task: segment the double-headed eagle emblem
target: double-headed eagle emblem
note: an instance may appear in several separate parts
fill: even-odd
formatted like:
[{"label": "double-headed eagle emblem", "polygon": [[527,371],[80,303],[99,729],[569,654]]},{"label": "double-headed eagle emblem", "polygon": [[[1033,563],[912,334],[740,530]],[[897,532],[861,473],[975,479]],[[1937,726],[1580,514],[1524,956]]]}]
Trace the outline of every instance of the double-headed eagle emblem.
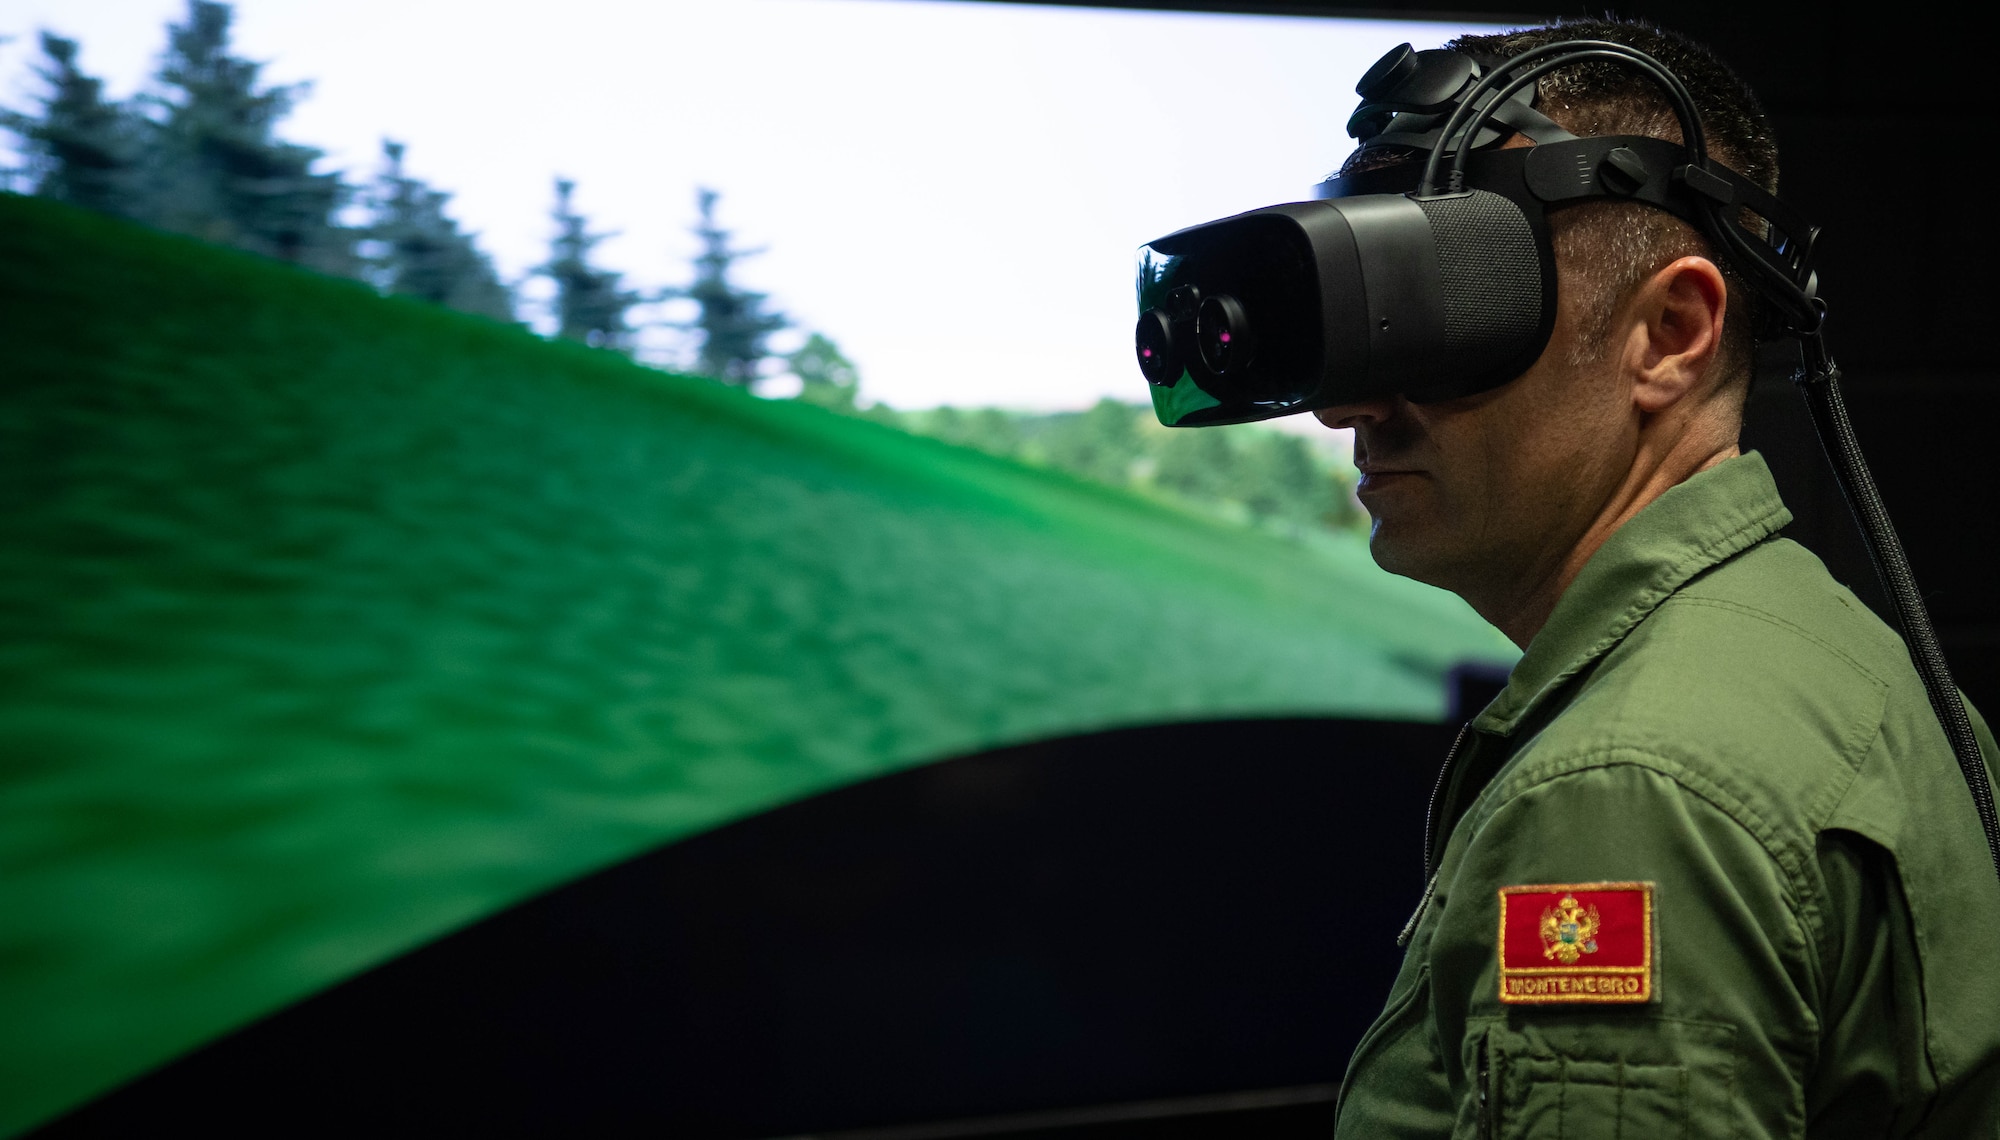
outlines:
[{"label": "double-headed eagle emblem", "polygon": [[1565,893],[1555,906],[1545,909],[1540,923],[1540,935],[1545,944],[1544,955],[1546,959],[1559,960],[1564,965],[1573,965],[1583,953],[1596,953],[1598,947],[1595,937],[1601,923],[1596,906],[1581,907],[1573,895]]}]

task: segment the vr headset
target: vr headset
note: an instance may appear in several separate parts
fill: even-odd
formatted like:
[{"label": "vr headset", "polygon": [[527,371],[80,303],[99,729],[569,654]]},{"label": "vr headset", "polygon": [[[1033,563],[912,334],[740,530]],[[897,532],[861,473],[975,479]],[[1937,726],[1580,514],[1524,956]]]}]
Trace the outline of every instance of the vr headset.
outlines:
[{"label": "vr headset", "polygon": [[[1137,356],[1161,423],[1171,426],[1229,425],[1394,395],[1425,403],[1467,396],[1503,385],[1523,373],[1545,349],[1554,324],[1557,293],[1547,211],[1566,204],[1599,199],[1641,202],[1693,224],[1803,347],[1798,382],[1834,473],[1880,574],[1917,669],[1975,802],[1996,874],[2000,872],[2000,810],[1966,711],[1895,533],[1854,437],[1824,338],[1812,256],[1818,232],[1756,185],[1708,158],[1698,113],[1683,83],[1652,56],[1612,41],[1578,40],[1550,44],[1501,61],[1400,45],[1372,66],[1356,88],[1364,100],[1347,125],[1363,151],[1393,147],[1392,162],[1371,172],[1332,176],[1315,188],[1315,201],[1277,205],[1175,232],[1139,250]],[[1637,136],[1578,138],[1533,109],[1535,83],[1551,70],[1600,59],[1641,71],[1663,91],[1679,122],[1683,145]],[[1516,132],[1536,145],[1517,149],[1498,146]]]},{"label": "vr headset", "polygon": [[[1819,327],[1812,259],[1817,230],[1752,182],[1708,158],[1698,115],[1685,85],[1660,63],[1637,49],[1604,40],[1554,43],[1502,61],[1401,45],[1374,63],[1356,87],[1363,101],[1347,125],[1363,149],[1419,157],[1371,171],[1330,177],[1315,188],[1313,201],[1276,205],[1177,231],[1139,249],[1136,353],[1162,424],[1200,426],[1259,420],[1390,395],[1426,403],[1466,396],[1505,384],[1529,368],[1548,343],[1557,307],[1548,210],[1591,199],[1634,200],[1692,223],[1768,303],[1787,330],[1805,336]],[[1552,70],[1596,59],[1619,61],[1656,81],[1679,119],[1684,144],[1637,136],[1578,138],[1534,109],[1535,81]],[[1516,132],[1536,144],[1518,149],[1498,146]]]}]

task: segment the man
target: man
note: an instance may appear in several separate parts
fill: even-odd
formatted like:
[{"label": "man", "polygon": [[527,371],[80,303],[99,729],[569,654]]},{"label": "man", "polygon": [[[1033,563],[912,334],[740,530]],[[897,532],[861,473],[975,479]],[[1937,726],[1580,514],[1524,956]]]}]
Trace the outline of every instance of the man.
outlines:
[{"label": "man", "polygon": [[[1406,935],[1406,957],[1385,1009],[1352,1056],[1338,1109],[1340,1137],[2000,1136],[2000,893],[1967,792],[1901,641],[1779,530],[1790,520],[1761,459],[1736,447],[1751,369],[1756,297],[1690,225],[1643,205],[1598,201],[1553,212],[1559,291],[1556,331],[1541,358],[1521,377],[1486,393],[1430,405],[1391,398],[1319,410],[1325,425],[1352,429],[1374,556],[1386,569],[1454,591],[1525,650],[1504,692],[1461,735],[1432,805],[1431,883]],[[1466,53],[1502,57],[1568,38],[1614,39],[1656,56],[1691,87],[1715,158],[1774,190],[1777,154],[1753,95],[1705,50],[1667,33],[1628,23],[1581,22],[1452,44]],[[1577,135],[1680,133],[1666,102],[1638,73],[1609,63],[1556,71],[1541,81],[1536,108]],[[1350,169],[1408,160],[1406,154],[1362,149]]]}]

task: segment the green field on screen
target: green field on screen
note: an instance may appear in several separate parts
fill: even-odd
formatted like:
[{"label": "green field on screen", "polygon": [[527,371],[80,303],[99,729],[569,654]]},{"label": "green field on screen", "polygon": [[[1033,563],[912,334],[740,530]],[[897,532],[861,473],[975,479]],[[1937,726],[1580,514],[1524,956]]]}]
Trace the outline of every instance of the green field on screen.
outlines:
[{"label": "green field on screen", "polygon": [[943,757],[1110,726],[1266,713],[1437,719],[1452,663],[1511,660],[1513,649],[1454,598],[1378,572],[1361,543],[1307,546],[864,421],[641,367],[622,358],[37,200],[0,196],[0,853],[0,1133],[13,1133],[219,1034],[523,898],[639,852],[820,791]]}]

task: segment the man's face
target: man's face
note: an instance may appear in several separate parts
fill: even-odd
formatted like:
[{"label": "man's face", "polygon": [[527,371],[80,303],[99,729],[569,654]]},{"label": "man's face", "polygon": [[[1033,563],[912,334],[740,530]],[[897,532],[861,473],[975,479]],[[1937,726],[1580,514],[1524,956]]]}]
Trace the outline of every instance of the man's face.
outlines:
[{"label": "man's face", "polygon": [[1329,427],[1354,429],[1360,500],[1372,517],[1371,552],[1382,568],[1474,598],[1517,584],[1533,585],[1571,552],[1630,468],[1638,433],[1629,393],[1620,390],[1608,345],[1576,352],[1576,314],[1559,291],[1558,319],[1548,347],[1526,374],[1496,389],[1463,399],[1420,405],[1397,398],[1324,408],[1314,414]]}]

